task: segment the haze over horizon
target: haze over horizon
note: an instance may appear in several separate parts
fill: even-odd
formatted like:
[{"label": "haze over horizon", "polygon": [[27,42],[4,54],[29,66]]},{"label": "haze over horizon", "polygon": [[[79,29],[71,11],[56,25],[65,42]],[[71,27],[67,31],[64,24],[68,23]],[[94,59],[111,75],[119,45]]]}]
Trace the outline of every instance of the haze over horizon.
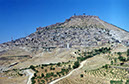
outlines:
[{"label": "haze over horizon", "polygon": [[107,22],[117,26],[125,30],[129,31],[129,9],[129,1],[127,0],[10,0],[0,0],[0,30],[1,28],[0,35],[0,43],[6,42],[11,40],[11,38],[12,36],[14,40],[19,38],[24,37],[36,31],[36,28],[41,26],[42,27],[57,23],[58,22],[63,22],[70,17],[75,13],[77,14],[75,15],[81,15],[84,13],[87,15],[94,15],[99,16],[99,18]]}]

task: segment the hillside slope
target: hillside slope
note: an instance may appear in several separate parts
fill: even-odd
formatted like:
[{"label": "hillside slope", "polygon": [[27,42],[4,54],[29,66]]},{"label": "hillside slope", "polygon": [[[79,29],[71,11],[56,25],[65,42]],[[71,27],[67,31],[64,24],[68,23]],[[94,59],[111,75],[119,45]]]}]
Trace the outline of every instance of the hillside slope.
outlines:
[{"label": "hillside slope", "polygon": [[56,24],[44,27],[41,27],[37,28],[37,31],[23,38],[17,39],[17,40],[1,44],[0,45],[0,49],[1,53],[2,53],[10,49],[17,47],[20,49],[22,49],[28,52],[36,52],[39,50],[49,48],[49,49],[53,49],[57,47],[61,48],[72,47],[82,47],[97,46],[113,43],[121,43],[127,46],[129,45],[129,32],[127,32],[117,27],[106,22],[102,20],[97,16],[80,15],[78,16],[73,16],[68,19],[66,19],[66,21],[62,23],[56,23]]}]

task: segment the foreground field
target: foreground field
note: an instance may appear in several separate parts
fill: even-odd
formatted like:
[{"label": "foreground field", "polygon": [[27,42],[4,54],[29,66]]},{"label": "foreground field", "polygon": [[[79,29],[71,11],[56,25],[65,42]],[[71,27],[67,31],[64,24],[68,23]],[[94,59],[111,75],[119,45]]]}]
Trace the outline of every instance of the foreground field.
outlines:
[{"label": "foreground field", "polygon": [[[33,58],[29,58],[28,61],[21,62],[11,67],[10,70],[0,73],[0,80],[1,84],[32,84],[49,84],[47,83],[54,84],[52,83],[59,84],[111,84],[109,83],[113,84],[118,82],[121,84],[121,83],[125,83],[127,84],[128,82],[129,75],[127,67],[128,67],[128,58],[127,53],[126,51],[120,52],[116,52],[115,49],[111,49],[110,47],[101,47],[99,48],[94,48],[86,51],[85,49],[76,49],[78,50],[72,49],[57,49],[52,52],[47,52],[38,54],[34,57]],[[60,58],[59,59],[61,60],[54,60],[56,59]],[[53,55],[53,57],[51,58],[50,57]],[[24,67],[23,64],[26,64]],[[7,81],[5,80],[2,79],[7,79]],[[57,62],[59,63],[55,63],[55,61]],[[22,67],[22,68],[19,67],[23,66]],[[23,56],[18,56],[21,57]],[[26,55],[25,58],[27,57]],[[46,61],[44,60],[47,59]],[[50,61],[47,60],[49,60],[50,58]]]},{"label": "foreground field", "polygon": [[[3,54],[2,56],[1,54],[0,61],[1,59],[0,63],[1,65],[0,69],[7,71],[8,70],[12,70],[7,73],[8,72],[4,72],[0,73],[0,83],[3,84],[26,84],[28,80],[29,75],[25,70],[19,71],[21,69],[30,67],[32,65],[37,66],[35,65],[47,64],[52,63],[65,62],[75,60],[75,55],[72,53],[76,50],[74,49],[56,49],[51,52],[44,52],[37,54],[33,57],[30,57],[29,53],[27,53],[25,52],[23,56],[23,51],[15,50],[8,51],[8,52]],[[24,74],[21,77],[19,74],[18,73]],[[1,60],[4,58],[6,60]],[[4,79],[6,80],[3,80]]]},{"label": "foreground field", "polygon": [[[85,73],[85,69],[86,71],[89,70],[93,70],[97,68],[102,66],[103,65],[107,63],[109,63],[109,61],[104,58],[103,58],[99,56],[94,56],[96,57],[90,58],[88,59],[85,64],[82,68],[76,71],[70,76],[64,79],[63,79],[56,83],[57,84],[87,84],[85,83],[92,84],[98,84],[105,83],[109,83],[108,80],[104,80],[103,78],[99,78],[99,79],[91,75],[86,75]],[[82,73],[84,77],[80,77],[80,76]],[[95,59],[100,59],[100,61],[99,61]],[[104,64],[103,61],[105,60],[106,60]],[[101,61],[103,62],[100,62]]]},{"label": "foreground field", "polygon": [[[128,84],[129,74],[128,68],[129,66],[127,65],[128,63],[128,59],[127,52],[123,51],[125,52],[115,52],[118,50],[113,49],[111,53],[103,54],[98,55],[94,57],[88,59],[83,67],[78,70],[72,74],[70,76],[63,79],[55,83],[56,84]],[[127,49],[126,51],[128,51]]]}]

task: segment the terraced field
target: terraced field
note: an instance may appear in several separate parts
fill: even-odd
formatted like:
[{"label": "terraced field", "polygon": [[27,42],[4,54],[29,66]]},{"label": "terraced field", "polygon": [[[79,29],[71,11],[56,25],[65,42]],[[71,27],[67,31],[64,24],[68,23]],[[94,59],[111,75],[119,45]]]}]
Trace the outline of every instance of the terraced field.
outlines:
[{"label": "terraced field", "polygon": [[127,80],[129,75],[128,71],[120,69],[112,68],[104,69],[106,68],[99,68],[101,69],[91,70],[93,71],[88,71],[84,74],[89,75],[90,75],[94,77],[102,78],[110,80],[122,80],[120,79],[125,80]]},{"label": "terraced field", "polygon": [[[127,68],[128,66],[129,68],[128,63],[128,59],[127,52],[114,52],[112,53],[106,53],[100,54],[96,56],[89,59],[87,59],[87,61],[83,67],[77,71],[75,72],[70,76],[61,80],[62,81],[59,81],[55,84],[129,84],[129,72]],[[123,64],[127,63],[126,64],[126,65]]]}]

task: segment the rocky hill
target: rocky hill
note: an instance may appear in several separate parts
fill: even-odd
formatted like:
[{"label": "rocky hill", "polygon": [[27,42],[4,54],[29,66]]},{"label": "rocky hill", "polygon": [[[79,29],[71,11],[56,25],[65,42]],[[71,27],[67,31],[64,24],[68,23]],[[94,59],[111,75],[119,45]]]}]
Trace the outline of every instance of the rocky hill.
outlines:
[{"label": "rocky hill", "polygon": [[9,50],[9,49],[16,48],[22,49],[26,51],[32,52],[37,51],[43,49],[52,49],[57,47],[60,48],[73,47],[71,48],[82,47],[95,46],[99,46],[107,44],[118,43],[125,44],[123,45],[129,46],[129,32],[123,30],[117,27],[102,20],[97,16],[81,15],[77,16],[73,16],[68,19],[66,19],[66,21],[62,23],[56,23],[56,24],[44,27],[41,27],[37,28],[36,32],[33,33],[28,36],[9,42],[1,44],[0,45],[0,52],[1,54]]}]

